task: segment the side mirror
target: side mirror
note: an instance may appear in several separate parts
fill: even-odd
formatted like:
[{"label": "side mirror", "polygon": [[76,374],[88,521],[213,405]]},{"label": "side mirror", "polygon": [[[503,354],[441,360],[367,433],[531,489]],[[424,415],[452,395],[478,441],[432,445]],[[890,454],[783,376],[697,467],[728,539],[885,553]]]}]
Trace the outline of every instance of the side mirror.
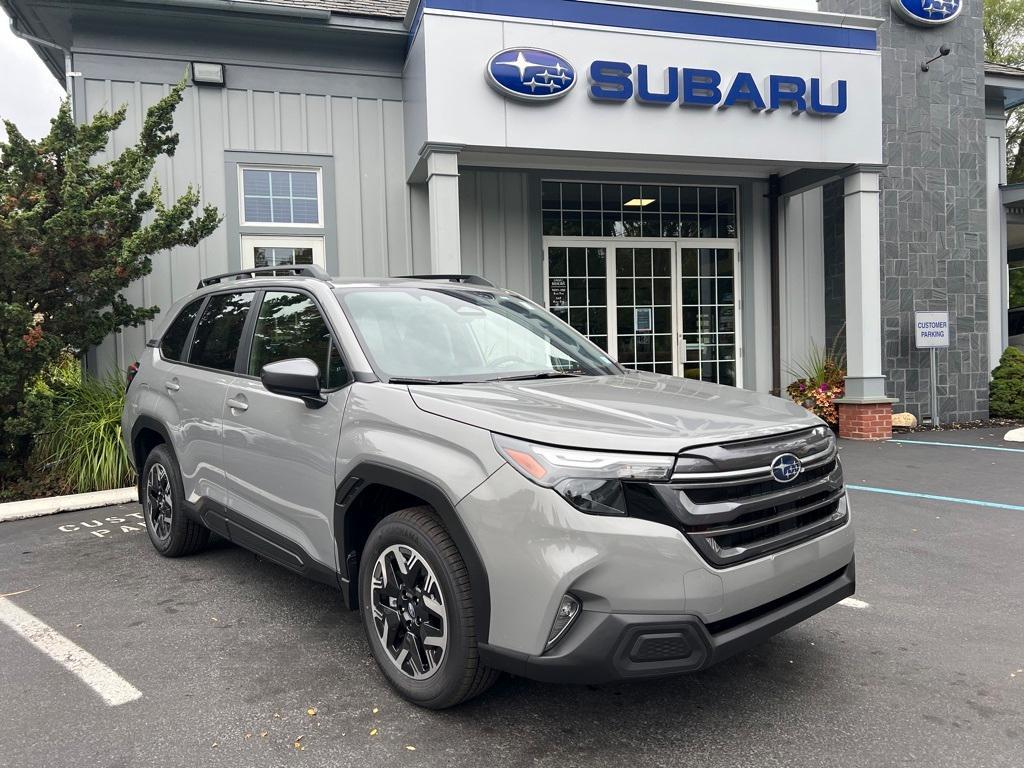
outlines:
[{"label": "side mirror", "polygon": [[270,392],[284,396],[301,399],[308,408],[319,408],[325,406],[328,400],[321,395],[320,372],[317,364],[307,358],[295,358],[270,363],[262,367],[260,379],[265,389]]}]

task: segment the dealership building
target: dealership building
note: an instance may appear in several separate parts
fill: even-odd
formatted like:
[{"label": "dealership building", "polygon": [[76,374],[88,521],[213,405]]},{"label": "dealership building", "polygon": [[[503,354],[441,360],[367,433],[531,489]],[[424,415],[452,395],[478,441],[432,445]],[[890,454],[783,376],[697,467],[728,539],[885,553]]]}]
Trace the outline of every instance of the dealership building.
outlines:
[{"label": "dealership building", "polygon": [[[938,413],[944,423],[987,417],[989,375],[1019,322],[1009,306],[1011,274],[1024,269],[1024,191],[1005,182],[1005,110],[1024,98],[1024,71],[985,63],[980,2],[957,0],[820,0],[817,10],[792,10],[698,0],[285,0],[2,0],[16,26],[72,93],[77,119],[127,104],[129,116],[112,141],[111,154],[134,142],[146,109],[184,76],[191,83],[174,119],[182,144],[157,170],[168,198],[194,184],[225,216],[220,229],[199,245],[156,257],[152,274],[127,292],[134,303],[166,307],[211,274],[269,265],[318,264],[334,275],[477,274],[545,305],[627,366],[762,391],[783,391],[816,348],[842,350],[847,372],[840,429],[853,437],[887,435],[891,409],[932,417],[930,351],[918,348],[917,312],[948,313],[947,346],[935,352]],[[88,356],[93,369],[122,368],[142,350],[152,327],[123,330]]]}]

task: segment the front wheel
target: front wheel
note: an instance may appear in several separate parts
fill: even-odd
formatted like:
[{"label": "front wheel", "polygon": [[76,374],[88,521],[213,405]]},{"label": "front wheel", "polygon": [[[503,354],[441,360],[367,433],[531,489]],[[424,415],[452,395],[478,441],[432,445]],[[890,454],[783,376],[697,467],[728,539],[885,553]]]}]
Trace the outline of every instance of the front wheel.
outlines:
[{"label": "front wheel", "polygon": [[371,532],[361,558],[359,574],[361,614],[372,653],[390,684],[406,699],[430,709],[448,708],[480,694],[492,685],[498,673],[484,666],[479,660],[475,622],[468,571],[456,546],[431,508],[416,507],[399,511],[382,520]]}]

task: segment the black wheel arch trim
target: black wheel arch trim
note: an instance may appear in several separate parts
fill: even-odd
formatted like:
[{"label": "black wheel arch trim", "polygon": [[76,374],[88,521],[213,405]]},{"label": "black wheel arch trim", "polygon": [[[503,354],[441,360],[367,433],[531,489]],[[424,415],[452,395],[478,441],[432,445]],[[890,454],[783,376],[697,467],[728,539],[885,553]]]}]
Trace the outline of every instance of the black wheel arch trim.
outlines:
[{"label": "black wheel arch trim", "polygon": [[139,447],[138,440],[140,432],[144,429],[149,429],[160,435],[164,443],[176,458],[176,454],[167,429],[163,423],[148,415],[142,415],[137,417],[132,427],[131,438],[128,446],[130,458],[136,470],[138,499],[140,504],[143,504],[142,476],[145,462],[140,460],[138,453]]},{"label": "black wheel arch trim", "polygon": [[431,480],[407,470],[373,462],[363,462],[353,468],[337,490],[334,516],[335,536],[341,573],[342,588],[347,606],[352,609],[358,607],[358,559],[348,545],[353,521],[347,516],[352,505],[367,488],[376,485],[387,487],[421,498],[435,510],[456,545],[469,573],[478,643],[486,643],[489,635],[490,617],[490,603],[489,580],[477,547],[466,530],[448,495]]}]

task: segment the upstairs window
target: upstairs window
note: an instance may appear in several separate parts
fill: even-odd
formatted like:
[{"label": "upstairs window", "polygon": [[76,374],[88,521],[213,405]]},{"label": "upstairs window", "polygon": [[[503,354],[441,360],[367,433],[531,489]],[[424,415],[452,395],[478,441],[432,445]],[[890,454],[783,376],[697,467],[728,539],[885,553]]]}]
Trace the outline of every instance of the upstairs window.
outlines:
[{"label": "upstairs window", "polygon": [[241,167],[242,225],[266,225],[312,227],[323,227],[322,196],[322,177],[319,169],[295,169],[268,167]]}]

